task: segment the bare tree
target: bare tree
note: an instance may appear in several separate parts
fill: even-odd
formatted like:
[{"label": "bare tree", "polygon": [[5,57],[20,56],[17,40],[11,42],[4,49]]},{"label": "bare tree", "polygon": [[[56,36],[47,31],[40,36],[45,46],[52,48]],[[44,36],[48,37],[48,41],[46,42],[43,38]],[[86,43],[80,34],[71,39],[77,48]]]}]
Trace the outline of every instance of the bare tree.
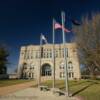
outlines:
[{"label": "bare tree", "polygon": [[99,13],[94,15],[92,13],[92,16],[90,20],[88,17],[83,18],[82,21],[82,25],[78,27],[77,26],[73,26],[74,31],[76,35],[75,41],[76,41],[78,48],[79,52],[80,62],[86,66],[90,71],[92,79],[94,76],[95,69],[98,69],[100,72],[100,15]]}]

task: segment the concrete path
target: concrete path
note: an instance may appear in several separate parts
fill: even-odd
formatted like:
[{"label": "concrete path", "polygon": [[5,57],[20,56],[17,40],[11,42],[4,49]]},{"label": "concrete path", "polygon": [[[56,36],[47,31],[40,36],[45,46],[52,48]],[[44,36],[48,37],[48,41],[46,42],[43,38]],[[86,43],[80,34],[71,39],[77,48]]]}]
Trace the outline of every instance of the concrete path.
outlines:
[{"label": "concrete path", "polygon": [[1,87],[0,88],[0,96],[2,96],[6,95],[10,93],[12,93],[16,91],[24,89],[29,87],[33,85],[36,85],[36,82],[34,81],[30,81],[32,82],[27,82],[19,84],[9,86]]},{"label": "concrete path", "polygon": [[31,87],[29,88],[17,91],[13,93],[9,94],[5,96],[0,96],[0,100],[77,100],[79,100],[74,97],[69,97],[71,98],[66,97],[68,98],[66,99],[65,95],[59,96],[53,94],[52,91],[41,91],[37,88],[33,88]]}]

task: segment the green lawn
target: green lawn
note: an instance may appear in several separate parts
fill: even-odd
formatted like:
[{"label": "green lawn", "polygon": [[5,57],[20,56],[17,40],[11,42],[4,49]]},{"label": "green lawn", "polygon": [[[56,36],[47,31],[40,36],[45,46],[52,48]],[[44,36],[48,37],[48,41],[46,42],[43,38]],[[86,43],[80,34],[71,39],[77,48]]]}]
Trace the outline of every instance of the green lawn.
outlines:
[{"label": "green lawn", "polygon": [[[100,80],[82,80],[80,81],[69,81],[69,89],[70,93],[71,93],[75,96],[80,96],[84,98],[84,100],[100,100]],[[0,87],[7,86],[11,85],[18,84],[26,82],[32,81],[34,80],[0,80]],[[59,88],[64,91],[65,89],[65,83],[62,79],[62,81],[56,80],[56,87]],[[52,81],[45,81],[47,82],[40,84],[42,85],[46,85],[50,87],[52,87]]]},{"label": "green lawn", "polygon": [[[100,80],[83,80],[79,81],[69,81],[69,89],[70,93],[71,93],[75,96],[81,96],[81,97],[85,99],[83,100],[100,100]],[[65,82],[63,81],[56,81],[56,87],[62,89],[60,90],[65,90],[65,85],[64,87]],[[45,85],[49,85],[47,86],[52,87],[52,81],[48,81],[44,83],[41,84]]]},{"label": "green lawn", "polygon": [[0,87],[2,87],[12,85],[18,84],[26,82],[32,81],[34,80],[21,80],[23,79],[17,80],[18,79],[14,80],[0,80]]}]

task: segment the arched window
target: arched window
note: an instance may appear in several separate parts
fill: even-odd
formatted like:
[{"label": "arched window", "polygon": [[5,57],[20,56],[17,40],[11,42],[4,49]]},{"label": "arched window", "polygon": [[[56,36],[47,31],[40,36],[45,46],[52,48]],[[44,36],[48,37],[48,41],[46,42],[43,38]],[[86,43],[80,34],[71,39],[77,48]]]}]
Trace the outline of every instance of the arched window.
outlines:
[{"label": "arched window", "polygon": [[30,69],[34,69],[35,64],[34,66],[34,64],[30,64]]},{"label": "arched window", "polygon": [[51,66],[48,64],[44,64],[42,67],[42,74],[41,72],[42,76],[51,76],[52,70],[51,71]]},{"label": "arched window", "polygon": [[30,70],[33,70],[35,65],[34,64],[32,61],[29,65],[30,65]]},{"label": "arched window", "polygon": [[61,62],[60,65],[60,69],[64,69],[64,62]]},{"label": "arched window", "polygon": [[27,63],[23,63],[23,69],[27,69]]},{"label": "arched window", "polygon": [[72,70],[73,68],[72,62],[70,62],[72,61],[68,62],[68,69]]}]

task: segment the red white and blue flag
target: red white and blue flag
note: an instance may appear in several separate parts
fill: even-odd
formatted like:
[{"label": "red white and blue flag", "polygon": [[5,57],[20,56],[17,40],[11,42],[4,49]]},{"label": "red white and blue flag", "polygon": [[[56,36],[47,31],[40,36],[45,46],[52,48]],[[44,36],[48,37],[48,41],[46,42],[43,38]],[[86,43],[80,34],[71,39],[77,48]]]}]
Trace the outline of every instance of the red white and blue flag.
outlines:
[{"label": "red white and blue flag", "polygon": [[71,32],[71,31],[67,29],[57,22],[55,22],[54,27],[54,29],[64,29],[65,32]]}]

